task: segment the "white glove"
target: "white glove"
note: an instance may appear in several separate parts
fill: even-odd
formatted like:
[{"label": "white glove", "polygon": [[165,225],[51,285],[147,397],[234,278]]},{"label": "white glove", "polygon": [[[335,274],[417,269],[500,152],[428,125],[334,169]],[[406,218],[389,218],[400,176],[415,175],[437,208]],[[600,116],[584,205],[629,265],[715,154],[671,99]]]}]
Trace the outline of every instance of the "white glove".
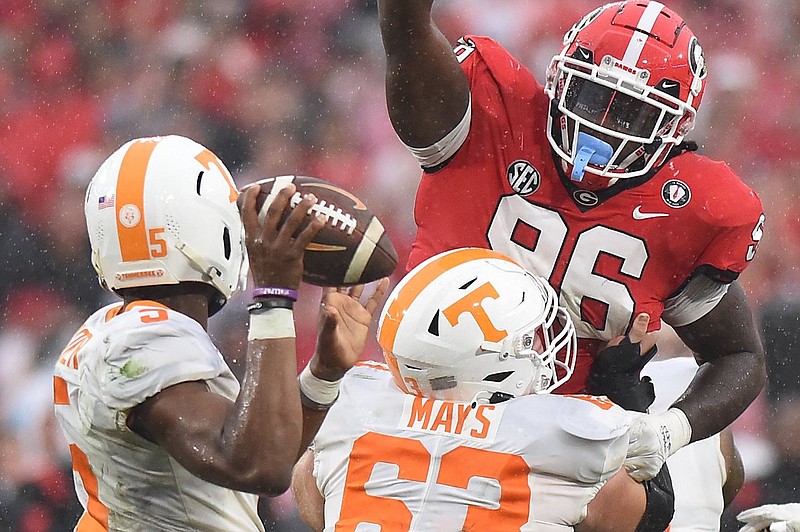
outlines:
[{"label": "white glove", "polygon": [[691,436],[691,427],[685,414],[680,410],[673,407],[666,412],[654,415],[638,413],[633,413],[633,421],[629,430],[629,441],[627,457],[623,465],[633,479],[640,482],[651,479],[657,475],[667,458],[680,448],[689,443]]},{"label": "white glove", "polygon": [[745,524],[740,530],[740,532],[757,532],[763,530],[768,530],[771,532],[800,532],[800,503],[791,503],[787,504],[769,504],[746,510],[737,515],[737,519]]}]

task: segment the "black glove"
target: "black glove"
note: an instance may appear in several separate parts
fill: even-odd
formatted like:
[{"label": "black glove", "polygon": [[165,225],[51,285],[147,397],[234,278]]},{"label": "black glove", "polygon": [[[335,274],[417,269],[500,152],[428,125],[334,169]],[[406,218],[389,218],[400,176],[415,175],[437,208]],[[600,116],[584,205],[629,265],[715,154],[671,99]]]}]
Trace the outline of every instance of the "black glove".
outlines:
[{"label": "black glove", "polygon": [[619,345],[607,347],[596,355],[591,366],[587,386],[587,393],[594,395],[604,395],[625,409],[641,412],[645,412],[655,399],[654,387],[649,376],[641,377],[640,372],[647,362],[655,356],[657,349],[655,345],[642,356],[639,343],[633,343],[626,336]]}]

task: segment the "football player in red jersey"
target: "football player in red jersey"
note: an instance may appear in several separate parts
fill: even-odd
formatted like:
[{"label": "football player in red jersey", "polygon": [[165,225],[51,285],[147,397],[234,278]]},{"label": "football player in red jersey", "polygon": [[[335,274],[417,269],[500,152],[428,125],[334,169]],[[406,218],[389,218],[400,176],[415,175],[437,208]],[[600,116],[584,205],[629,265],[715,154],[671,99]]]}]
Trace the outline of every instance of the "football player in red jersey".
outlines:
[{"label": "football player in red jersey", "polygon": [[652,330],[659,329],[661,320],[673,326],[702,366],[685,394],[664,414],[640,416],[629,453],[628,470],[639,480],[654,476],[668,456],[690,441],[706,438],[730,424],[754,399],[766,381],[763,352],[745,293],[735,279],[754,257],[765,222],[759,197],[726,165],[694,153],[697,145],[683,139],[692,126],[705,88],[706,63],[698,40],[680,16],[655,0],[619,2],[597,8],[574,25],[565,36],[563,49],[551,61],[544,84],[499,44],[488,37],[464,36],[453,48],[431,19],[432,0],[379,0],[379,16],[387,62],[386,83],[389,116],[400,139],[409,147],[424,168],[414,210],[418,229],[408,265],[409,269],[437,252],[458,247],[487,246],[509,255],[532,272],[544,276],[560,291],[560,303],[571,313],[581,343],[575,375],[560,393],[584,392],[594,357],[610,339],[627,333],[637,315],[648,314]]}]

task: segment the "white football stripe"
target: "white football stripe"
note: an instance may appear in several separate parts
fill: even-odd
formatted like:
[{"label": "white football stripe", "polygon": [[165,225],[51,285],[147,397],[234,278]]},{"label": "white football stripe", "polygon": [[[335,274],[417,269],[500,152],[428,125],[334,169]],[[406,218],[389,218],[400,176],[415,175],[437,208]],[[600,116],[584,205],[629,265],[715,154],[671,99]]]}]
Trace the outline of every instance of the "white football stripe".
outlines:
[{"label": "white football stripe", "polygon": [[260,224],[263,224],[265,218],[269,207],[274,200],[278,192],[293,182],[295,175],[287,175],[285,176],[278,176],[274,178],[273,185],[258,214],[258,219]]},{"label": "white football stripe", "polygon": [[637,27],[640,31],[634,31],[633,37],[629,43],[621,63],[630,68],[635,68],[641,55],[645,44],[648,37],[647,33],[651,32],[659,15],[664,8],[664,5],[658,2],[650,2],[643,13]]},{"label": "white football stripe", "polygon": [[344,277],[344,283],[353,283],[359,280],[363,273],[376,247],[377,243],[386,230],[384,228],[377,218],[373,216],[356,251]]}]

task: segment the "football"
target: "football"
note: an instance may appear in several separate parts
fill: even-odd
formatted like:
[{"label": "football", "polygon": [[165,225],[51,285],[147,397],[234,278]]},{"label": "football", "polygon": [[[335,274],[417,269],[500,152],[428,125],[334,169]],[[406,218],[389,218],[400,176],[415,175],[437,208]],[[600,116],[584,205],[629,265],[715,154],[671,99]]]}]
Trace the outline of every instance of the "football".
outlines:
[{"label": "football", "polygon": [[[303,281],[318,286],[347,286],[371,282],[391,274],[397,265],[398,257],[393,245],[380,221],[359,198],[337,185],[314,177],[287,175],[255,181],[261,189],[256,201],[260,221],[264,219],[268,209],[278,191],[292,183],[296,186],[297,191],[290,202],[292,206],[296,205],[304,194],[313,193],[318,200],[308,214],[321,214],[328,218],[326,224],[317,234],[305,251]],[[283,216],[282,221],[288,216],[288,208]]]}]

